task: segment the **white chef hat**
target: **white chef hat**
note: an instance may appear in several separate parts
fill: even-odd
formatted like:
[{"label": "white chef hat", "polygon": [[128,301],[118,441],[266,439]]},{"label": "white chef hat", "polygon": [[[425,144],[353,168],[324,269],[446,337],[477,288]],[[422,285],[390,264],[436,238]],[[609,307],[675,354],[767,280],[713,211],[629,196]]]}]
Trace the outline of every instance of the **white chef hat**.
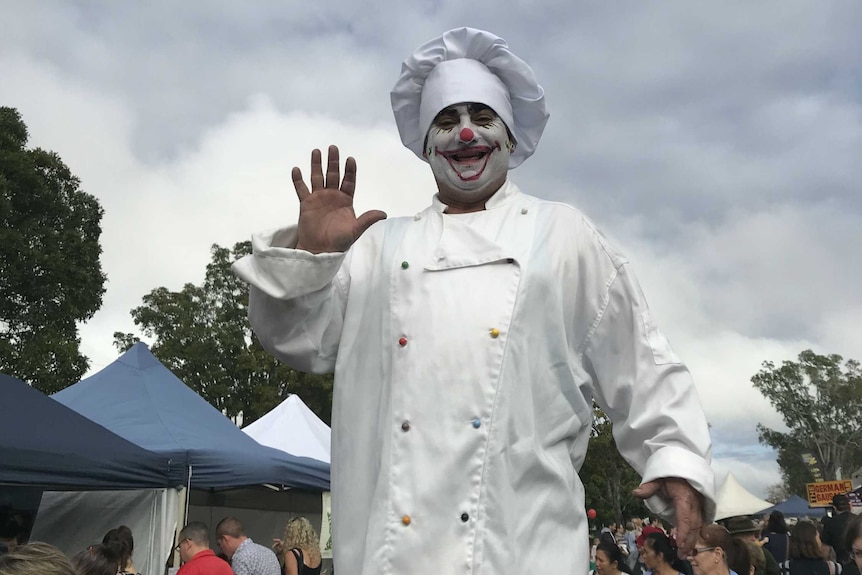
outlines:
[{"label": "white chef hat", "polygon": [[441,36],[422,45],[403,62],[401,75],[391,93],[392,106],[402,143],[424,161],[423,150],[426,136],[434,118],[439,112],[450,105],[467,102],[482,103],[492,108],[506,124],[516,140],[516,147],[510,158],[509,169],[517,167],[534,152],[549,116],[545,106],[543,89],[537,82],[531,68],[522,60],[513,54],[504,40],[488,32],[466,27],[448,31]]}]

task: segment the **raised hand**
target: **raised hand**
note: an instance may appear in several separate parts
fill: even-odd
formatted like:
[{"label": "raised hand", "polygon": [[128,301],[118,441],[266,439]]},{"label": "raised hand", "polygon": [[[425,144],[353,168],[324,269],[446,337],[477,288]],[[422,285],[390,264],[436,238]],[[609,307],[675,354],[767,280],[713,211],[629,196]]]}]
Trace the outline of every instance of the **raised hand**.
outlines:
[{"label": "raised hand", "polygon": [[672,477],[658,479],[642,484],[633,491],[633,495],[644,500],[656,495],[673,503],[675,509],[677,534],[678,555],[681,559],[687,557],[696,544],[699,532],[704,523],[703,510],[703,496],[698,492],[684,479]]},{"label": "raised hand", "polygon": [[352,156],[346,160],[344,178],[340,180],[340,164],[338,147],[329,145],[327,167],[325,177],[322,168],[321,152],[317,149],[312,151],[311,162],[311,192],[306,185],[299,168],[295,166],[292,171],[292,179],[300,204],[297,248],[316,254],[346,251],[372,224],[387,217],[384,212],[377,210],[368,211],[357,217],[353,208],[353,197],[355,189],[356,163]]}]

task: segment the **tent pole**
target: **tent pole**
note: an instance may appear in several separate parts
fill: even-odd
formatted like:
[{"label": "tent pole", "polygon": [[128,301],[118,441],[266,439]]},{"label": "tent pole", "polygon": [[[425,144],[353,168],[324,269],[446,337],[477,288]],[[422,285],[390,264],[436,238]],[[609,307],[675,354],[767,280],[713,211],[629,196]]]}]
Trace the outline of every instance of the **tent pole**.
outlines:
[{"label": "tent pole", "polygon": [[192,468],[191,464],[188,468],[188,477],[186,493],[185,508],[185,517],[187,517],[189,508],[190,492],[191,486],[192,472]]},{"label": "tent pole", "polygon": [[[178,526],[175,532],[175,545],[179,545],[179,535],[181,530],[187,524],[188,518],[189,501],[190,495],[190,488],[192,472],[192,466],[188,466],[188,478],[187,485],[179,489],[181,491],[179,499]],[[178,568],[181,561],[179,551],[174,548],[172,565]],[[182,493],[184,490],[185,494]]]}]

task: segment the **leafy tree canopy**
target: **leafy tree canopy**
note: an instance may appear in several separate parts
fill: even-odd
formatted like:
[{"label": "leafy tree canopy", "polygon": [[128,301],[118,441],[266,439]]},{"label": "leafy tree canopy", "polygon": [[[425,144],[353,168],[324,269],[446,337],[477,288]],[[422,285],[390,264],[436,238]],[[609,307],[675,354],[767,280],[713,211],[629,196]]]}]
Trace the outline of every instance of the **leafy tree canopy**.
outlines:
[{"label": "leafy tree canopy", "polygon": [[843,361],[840,355],[818,355],[809,349],[800,353],[797,361],[784,361],[780,367],[771,362],[764,362],[761,371],[750,379],[753,384],[781,414],[788,431],[780,432],[758,424],[760,442],[776,449],[786,490],[805,497],[805,483],[814,481],[810,468],[803,460],[803,453],[811,453],[816,459],[825,480],[845,478],[862,465],[862,374],[859,363],[854,360]]},{"label": "leafy tree canopy", "polygon": [[101,306],[105,279],[100,262],[101,248],[100,244],[102,209],[96,198],[80,189],[80,181],[55,153],[39,149],[27,149],[28,131],[18,111],[12,108],[0,107],[0,371],[23,379],[46,393],[52,393],[78,381],[88,369],[88,359],[80,353],[80,341],[77,324],[90,319]]},{"label": "leafy tree canopy", "polygon": [[[240,242],[229,249],[214,244],[211,249],[211,259],[202,285],[187,284],[177,293],[160,286],[142,298],[144,304],[130,311],[134,321],[146,337],[156,339],[151,349],[154,355],[178,377],[215,407],[242,425],[249,424],[276,406],[291,393],[297,394],[328,425],[331,418],[332,376],[307,374],[293,370],[281,363],[264,350],[251,330],[247,317],[248,287],[230,271],[231,263],[251,251],[250,242]],[[139,340],[135,334],[116,332],[114,344],[123,352]]]}]

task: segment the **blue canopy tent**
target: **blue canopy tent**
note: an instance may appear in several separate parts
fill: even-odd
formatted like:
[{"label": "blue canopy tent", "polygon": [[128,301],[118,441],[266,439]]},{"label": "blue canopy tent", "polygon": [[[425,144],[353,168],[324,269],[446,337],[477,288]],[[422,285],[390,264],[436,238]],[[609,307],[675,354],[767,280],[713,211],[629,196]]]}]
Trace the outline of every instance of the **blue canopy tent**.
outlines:
[{"label": "blue canopy tent", "polygon": [[20,380],[0,373],[0,483],[57,489],[122,489],[167,487],[182,484],[184,466],[171,461],[169,456],[155,454],[132,443],[57,402]]},{"label": "blue canopy tent", "polygon": [[258,444],[161,364],[144,343],[138,342],[115,361],[94,375],[53,395],[56,400],[132,442],[151,451],[174,458],[180,457],[188,465],[191,488],[222,489],[255,485],[270,485],[318,491],[329,490],[330,465],[308,458],[301,458]]},{"label": "blue canopy tent", "polygon": [[766,516],[775,511],[779,511],[786,517],[824,517],[826,514],[826,508],[816,507],[815,508],[809,507],[808,501],[796,495],[792,495],[789,499],[757,513],[758,516]]}]

